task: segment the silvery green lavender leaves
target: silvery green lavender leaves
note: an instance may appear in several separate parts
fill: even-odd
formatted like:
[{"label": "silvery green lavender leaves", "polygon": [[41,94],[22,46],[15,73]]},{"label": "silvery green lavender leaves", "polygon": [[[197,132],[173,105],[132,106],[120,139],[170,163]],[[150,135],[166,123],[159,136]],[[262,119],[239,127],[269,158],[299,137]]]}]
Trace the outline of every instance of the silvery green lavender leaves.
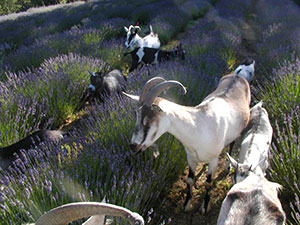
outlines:
[{"label": "silvery green lavender leaves", "polygon": [[[84,98],[89,81],[88,71],[108,71],[115,68],[125,70],[131,60],[121,55],[126,52],[124,27],[139,22],[145,35],[150,23],[161,39],[164,48],[170,49],[180,42],[187,53],[184,61],[171,61],[156,65],[146,66],[128,75],[128,93],[140,94],[145,81],[155,76],[178,80],[187,87],[187,93],[184,97],[171,88],[163,97],[185,105],[196,105],[215,88],[221,75],[233,71],[240,61],[237,51],[243,43],[243,17],[255,22],[261,35],[257,36],[256,78],[251,86],[254,101],[262,100],[269,114],[274,131],[271,153],[271,167],[268,177],[284,186],[281,199],[289,208],[285,209],[291,224],[300,224],[299,151],[299,79],[300,75],[299,38],[300,9],[290,0],[275,1],[280,7],[273,7],[274,1],[262,0],[253,6],[251,1],[241,1],[209,0],[199,2],[194,0],[140,1],[130,1],[112,0],[70,4],[64,7],[44,7],[23,13],[0,17],[0,147],[11,144],[38,129],[58,129],[71,115],[84,114],[74,129],[70,129],[61,145],[42,144],[39,148],[20,153],[11,170],[0,172],[0,220],[2,224],[17,224],[33,222],[44,212],[65,203],[77,201],[101,201],[105,196],[108,202],[126,207],[143,215],[148,224],[167,224],[171,221],[159,212],[159,208],[167,199],[162,194],[170,188],[185,166],[184,161],[185,154],[180,143],[170,135],[163,135],[156,144],[160,154],[156,159],[151,148],[142,155],[133,155],[128,145],[134,125],[134,104],[119,96],[111,96],[105,103],[92,105],[89,110],[83,108]],[[116,220],[115,224],[125,224],[120,220]],[[251,14],[249,10],[255,10],[256,14]]]}]

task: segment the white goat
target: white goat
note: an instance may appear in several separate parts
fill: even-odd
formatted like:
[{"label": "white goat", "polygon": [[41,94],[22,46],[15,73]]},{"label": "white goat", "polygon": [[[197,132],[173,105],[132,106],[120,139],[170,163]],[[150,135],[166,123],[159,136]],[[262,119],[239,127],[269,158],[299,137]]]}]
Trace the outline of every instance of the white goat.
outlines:
[{"label": "white goat", "polygon": [[264,174],[268,166],[268,157],[273,131],[272,127],[270,123],[267,111],[262,107],[262,101],[253,106],[250,110],[250,119],[249,123],[247,127],[243,132],[244,133],[241,138],[241,149],[239,155],[239,163],[234,160],[233,158],[228,155],[229,160],[235,170],[234,177],[234,182],[239,182],[246,178],[250,170],[256,171],[255,169],[259,166]]},{"label": "white goat", "polygon": [[[166,89],[173,86],[181,88],[186,93],[185,87],[177,81],[166,81],[162,78],[158,77],[153,78],[146,83],[140,96],[131,95],[124,93],[128,97],[139,102],[140,106],[137,111],[137,118],[131,142],[131,148],[137,152],[143,151],[154,143],[160,136],[166,132],[173,134],[184,145],[187,156],[188,164],[190,168],[187,181],[188,189],[186,200],[184,204],[184,209],[189,210],[191,203],[192,190],[194,183],[194,173],[199,162],[209,162],[207,182],[211,183],[218,165],[218,157],[225,146],[234,141],[248,124],[250,112],[249,108],[250,98],[250,92],[249,83],[243,78],[233,74],[222,77],[216,90],[204,99],[202,103],[194,107],[182,106],[157,96]],[[209,194],[209,186],[208,184],[204,204],[201,210],[203,214],[207,212],[209,207],[208,204],[210,199]]]},{"label": "white goat", "polygon": [[143,38],[138,35],[137,32],[137,31],[142,29],[138,26],[136,26],[130,25],[128,29],[125,25],[124,28],[127,33],[127,38],[125,42],[125,47],[130,49],[133,50],[137,48],[145,47],[158,49],[160,46],[160,41],[157,34],[153,32],[151,24],[149,27],[150,27],[150,34],[149,34]]},{"label": "white goat", "polygon": [[138,213],[132,212],[125,208],[111,204],[106,203],[92,202],[80,202],[74,203],[66,204],[51,210],[45,213],[37,220],[35,224],[30,225],[44,225],[48,224],[55,225],[64,225],[76,220],[88,217],[90,217],[83,225],[105,225],[105,215],[112,216],[116,216],[121,217],[127,220],[132,225],[144,225],[144,220]]},{"label": "white goat", "polygon": [[234,71],[235,74],[244,77],[249,83],[253,80],[254,74],[254,69],[255,71],[254,65],[255,67],[255,61],[252,59],[245,59],[242,63],[242,64],[237,67]]},{"label": "white goat", "polygon": [[271,182],[262,176],[257,175],[252,172],[251,171],[243,181],[236,184],[231,188],[223,202],[221,208],[218,218],[217,225],[236,225],[255,224],[280,225],[285,224],[286,217],[281,205],[279,198],[278,200],[277,192],[281,187],[279,184]]}]

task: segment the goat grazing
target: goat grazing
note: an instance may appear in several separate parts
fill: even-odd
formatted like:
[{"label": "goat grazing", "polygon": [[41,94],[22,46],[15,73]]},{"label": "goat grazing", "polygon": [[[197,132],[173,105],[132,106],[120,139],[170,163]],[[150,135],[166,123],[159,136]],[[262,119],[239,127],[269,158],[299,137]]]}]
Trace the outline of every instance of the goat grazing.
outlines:
[{"label": "goat grazing", "polygon": [[243,181],[236,184],[231,188],[223,202],[221,208],[218,218],[217,225],[231,225],[260,224],[277,225],[281,225],[285,224],[286,217],[281,205],[277,192],[281,187],[279,184],[271,182],[262,176],[259,176],[252,172],[251,171]]},{"label": "goat grazing", "polygon": [[42,142],[46,142],[45,141],[57,143],[63,138],[63,132],[58,130],[38,130],[17,142],[11,145],[6,147],[0,148],[0,167],[5,170],[8,168],[15,159],[14,153],[18,154],[19,153],[21,149],[26,150],[33,148],[37,146]]},{"label": "goat grazing", "polygon": [[239,182],[243,180],[248,174],[252,169],[254,172],[258,165],[264,174],[268,166],[268,157],[273,131],[272,127],[270,123],[267,111],[262,107],[262,101],[253,106],[250,110],[250,120],[248,125],[244,131],[241,137],[241,149],[239,155],[239,163],[234,160],[233,158],[228,155],[230,162],[235,170],[234,177],[234,182]]},{"label": "goat grazing", "polygon": [[[152,78],[144,86],[141,97],[124,93],[125,95],[139,103],[139,107],[137,111],[137,118],[131,142],[131,148],[137,152],[143,151],[157,140],[160,136],[166,132],[173,134],[184,145],[187,156],[188,164],[190,168],[187,182],[188,190],[186,200],[184,204],[184,209],[188,210],[191,205],[192,187],[193,189],[196,168],[199,162],[209,162],[207,179],[207,183],[211,183],[218,165],[218,157],[225,146],[231,143],[237,138],[248,123],[250,112],[249,108],[250,100],[250,88],[248,82],[243,78],[232,74],[222,77],[216,90],[205,98],[200,105],[193,107],[183,106],[158,97],[160,93],[170,87],[177,87],[186,92],[185,88],[179,81],[167,81],[159,77]],[[206,194],[202,210],[203,214],[207,212],[209,208],[209,185],[206,186]]]},{"label": "goat grazing", "polygon": [[108,74],[104,75],[102,73],[98,72],[94,73],[95,72],[89,72],[90,74],[90,82],[89,89],[90,95],[97,98],[100,102],[104,102],[104,99],[109,96],[113,93],[121,94],[126,89],[126,85],[127,79],[119,70],[116,69],[111,71]]},{"label": "goat grazing", "polygon": [[105,215],[112,216],[116,216],[121,217],[129,221],[130,225],[144,225],[144,220],[138,213],[132,212],[125,208],[111,204],[106,203],[92,202],[80,202],[76,203],[69,203],[53,209],[45,213],[38,219],[34,225],[43,225],[47,224],[56,225],[64,225],[76,220],[88,217],[91,217],[82,225],[105,225]]},{"label": "goat grazing", "polygon": [[149,27],[150,29],[150,34],[149,34],[143,38],[138,35],[137,31],[142,29],[138,26],[136,26],[130,25],[128,29],[125,25],[124,28],[127,34],[127,36],[125,44],[126,48],[131,48],[129,49],[133,50],[136,48],[145,47],[154,48],[158,49],[160,46],[160,41],[157,34],[153,32],[151,24]]},{"label": "goat grazing", "polygon": [[143,47],[137,48],[130,52],[124,54],[124,56],[130,54],[132,59],[131,67],[128,72],[131,72],[138,67],[138,65],[142,63],[146,64],[159,63],[163,61],[169,60],[173,58],[179,58],[183,60],[185,59],[185,52],[182,48],[182,44],[179,44],[174,50],[170,51],[166,51],[158,49],[153,48]]},{"label": "goat grazing", "polygon": [[249,83],[253,80],[255,68],[255,61],[253,59],[249,59],[249,58],[243,61],[241,65],[240,65],[234,70],[234,74],[244,77]]}]

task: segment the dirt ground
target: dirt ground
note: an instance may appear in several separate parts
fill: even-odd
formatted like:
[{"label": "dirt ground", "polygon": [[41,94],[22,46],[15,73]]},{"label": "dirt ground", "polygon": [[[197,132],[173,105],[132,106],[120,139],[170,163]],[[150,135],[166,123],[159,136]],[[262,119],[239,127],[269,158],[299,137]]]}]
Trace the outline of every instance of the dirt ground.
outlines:
[{"label": "dirt ground", "polygon": [[219,212],[222,202],[231,186],[231,179],[230,175],[226,173],[225,166],[226,162],[224,153],[220,155],[220,159],[218,168],[210,194],[211,198],[211,209],[207,215],[201,215],[201,210],[200,210],[204,195],[205,195],[205,185],[207,170],[207,164],[200,164],[196,171],[196,183],[193,190],[192,203],[192,209],[188,212],[183,212],[183,204],[185,199],[187,188],[185,181],[187,177],[188,173],[188,168],[187,166],[184,172],[173,186],[168,194],[168,198],[161,213],[171,219],[171,225],[205,225],[216,224]]}]

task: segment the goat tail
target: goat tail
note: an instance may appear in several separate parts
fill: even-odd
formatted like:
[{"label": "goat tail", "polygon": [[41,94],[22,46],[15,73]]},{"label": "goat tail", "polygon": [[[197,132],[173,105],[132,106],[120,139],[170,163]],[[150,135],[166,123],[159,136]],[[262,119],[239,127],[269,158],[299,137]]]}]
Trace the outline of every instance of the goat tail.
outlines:
[{"label": "goat tail", "polygon": [[150,33],[153,33],[152,25],[149,25],[150,31]]}]

